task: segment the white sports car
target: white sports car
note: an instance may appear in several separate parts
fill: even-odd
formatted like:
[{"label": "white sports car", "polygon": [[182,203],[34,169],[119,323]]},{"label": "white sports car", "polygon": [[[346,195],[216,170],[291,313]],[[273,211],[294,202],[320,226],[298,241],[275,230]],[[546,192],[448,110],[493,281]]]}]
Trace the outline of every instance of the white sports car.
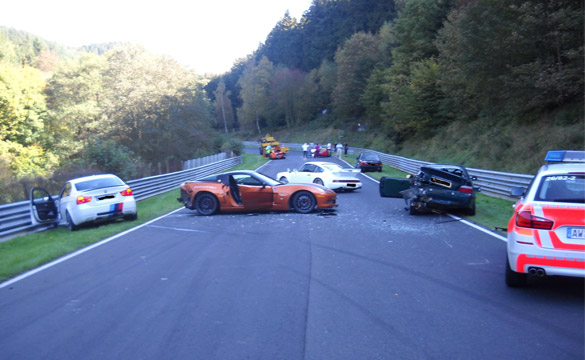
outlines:
[{"label": "white sports car", "polygon": [[353,191],[362,187],[362,182],[356,177],[362,170],[353,168],[343,168],[335,163],[327,162],[305,162],[298,170],[296,169],[278,173],[276,178],[283,183],[313,183],[322,185],[333,190],[348,190]]}]

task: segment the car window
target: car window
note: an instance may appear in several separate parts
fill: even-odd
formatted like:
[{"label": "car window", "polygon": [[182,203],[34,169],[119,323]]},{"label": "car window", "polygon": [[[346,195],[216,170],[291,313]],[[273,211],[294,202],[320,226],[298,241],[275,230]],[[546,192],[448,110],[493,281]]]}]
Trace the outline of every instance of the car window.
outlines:
[{"label": "car window", "polygon": [[301,169],[302,172],[314,172],[315,168],[316,167],[312,164],[305,164]]},{"label": "car window", "polygon": [[585,203],[585,175],[554,175],[544,176],[541,180],[535,198],[537,201],[560,202]]},{"label": "car window", "polygon": [[314,166],[313,172],[320,173],[324,172],[324,169],[319,166]]},{"label": "car window", "polygon": [[363,155],[362,156],[362,160],[373,161],[379,161],[379,157],[375,154],[365,154]]},{"label": "car window", "polygon": [[118,186],[122,186],[126,185],[118,178],[114,177],[103,178],[93,179],[81,182],[74,185],[78,191],[82,191],[102,188]]},{"label": "car window", "polygon": [[64,186],[61,197],[66,197],[71,195],[71,183],[67,182]]},{"label": "car window", "polygon": [[233,176],[237,183],[241,185],[260,186],[264,184],[259,180],[249,175],[243,174],[235,174]]}]

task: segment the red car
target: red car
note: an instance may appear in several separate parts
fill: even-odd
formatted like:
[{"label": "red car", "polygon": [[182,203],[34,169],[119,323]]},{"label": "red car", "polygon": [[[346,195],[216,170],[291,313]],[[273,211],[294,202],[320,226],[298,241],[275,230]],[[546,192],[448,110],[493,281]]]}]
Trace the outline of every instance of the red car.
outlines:
[{"label": "red car", "polygon": [[182,203],[187,209],[195,210],[202,215],[211,215],[218,212],[279,211],[293,210],[300,213],[309,213],[316,209],[333,209],[338,206],[336,192],[317,184],[285,184],[260,173],[248,170],[240,170],[209,176],[199,180],[183,183],[180,187],[180,196],[177,200]]},{"label": "red car", "polygon": [[318,153],[318,155],[315,149],[311,149],[312,157],[329,157],[331,156],[331,152],[326,148],[324,147],[320,147]]}]

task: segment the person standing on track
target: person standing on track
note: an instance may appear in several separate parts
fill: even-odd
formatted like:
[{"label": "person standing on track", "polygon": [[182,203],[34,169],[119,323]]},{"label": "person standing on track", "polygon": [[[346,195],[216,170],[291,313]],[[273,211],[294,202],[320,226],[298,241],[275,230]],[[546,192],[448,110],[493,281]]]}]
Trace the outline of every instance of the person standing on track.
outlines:
[{"label": "person standing on track", "polygon": [[302,146],[303,154],[303,159],[307,159],[308,155],[308,151],[309,147],[308,143],[305,142]]},{"label": "person standing on track", "polygon": [[343,151],[344,147],[343,144],[339,143],[337,143],[336,146],[337,155],[339,159],[342,159]]}]

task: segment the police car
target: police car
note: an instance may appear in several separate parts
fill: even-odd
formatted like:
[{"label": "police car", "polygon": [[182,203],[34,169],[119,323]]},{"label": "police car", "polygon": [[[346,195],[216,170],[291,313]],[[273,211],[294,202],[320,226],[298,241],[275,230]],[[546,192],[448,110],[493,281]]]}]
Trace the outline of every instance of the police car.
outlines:
[{"label": "police car", "polygon": [[547,164],[541,167],[528,188],[513,188],[510,195],[521,198],[514,206],[514,213],[508,224],[507,251],[506,284],[511,287],[517,287],[525,285],[529,276],[562,276],[585,277],[585,151],[549,151],[546,156]]}]

